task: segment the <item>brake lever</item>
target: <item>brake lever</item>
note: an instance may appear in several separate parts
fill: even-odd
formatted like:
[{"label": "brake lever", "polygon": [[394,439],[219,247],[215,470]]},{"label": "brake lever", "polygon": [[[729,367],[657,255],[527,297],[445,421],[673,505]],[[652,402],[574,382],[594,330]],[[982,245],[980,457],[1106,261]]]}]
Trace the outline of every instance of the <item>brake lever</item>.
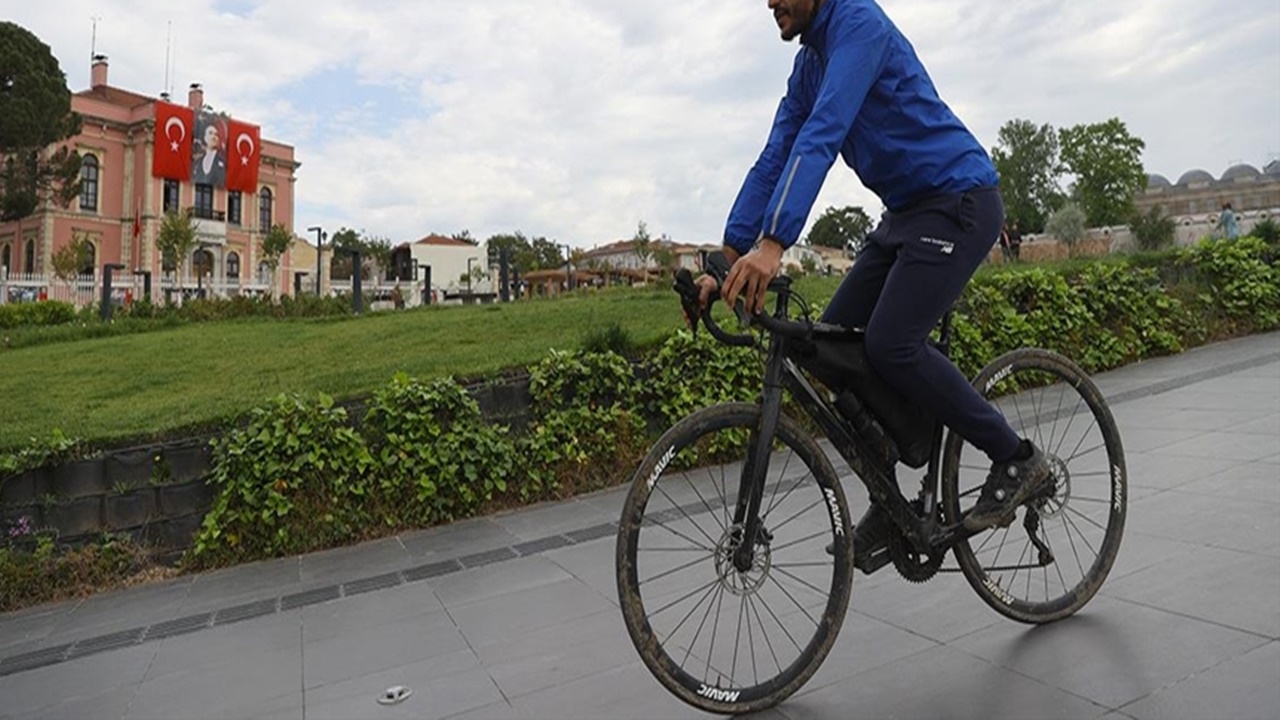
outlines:
[{"label": "brake lever", "polygon": [[680,296],[680,301],[686,320],[690,327],[692,335],[696,340],[699,321],[699,290],[693,279],[692,275],[688,269],[681,269],[676,274],[673,288]]}]

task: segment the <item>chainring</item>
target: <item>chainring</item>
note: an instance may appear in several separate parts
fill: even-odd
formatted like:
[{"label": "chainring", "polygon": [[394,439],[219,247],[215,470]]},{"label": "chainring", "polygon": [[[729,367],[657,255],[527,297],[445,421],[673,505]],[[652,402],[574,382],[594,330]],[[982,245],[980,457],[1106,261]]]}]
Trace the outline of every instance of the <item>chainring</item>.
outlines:
[{"label": "chainring", "polygon": [[941,568],[945,555],[923,554],[910,545],[909,541],[900,534],[895,534],[888,540],[888,549],[890,558],[901,577],[912,583],[923,583],[933,578]]}]

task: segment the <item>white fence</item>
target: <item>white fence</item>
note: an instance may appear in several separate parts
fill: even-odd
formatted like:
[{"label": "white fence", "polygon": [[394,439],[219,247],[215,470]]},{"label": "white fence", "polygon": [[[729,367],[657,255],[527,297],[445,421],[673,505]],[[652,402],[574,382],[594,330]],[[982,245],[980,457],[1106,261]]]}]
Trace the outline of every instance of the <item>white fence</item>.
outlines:
[{"label": "white fence", "polygon": [[[0,304],[31,302],[46,300],[68,302],[82,308],[100,302],[102,295],[103,277],[101,271],[79,276],[67,282],[50,274],[12,274],[0,266]],[[210,282],[202,278],[186,277],[180,283],[171,276],[151,279],[151,301],[156,304],[181,303],[183,299],[200,296],[211,297],[258,296],[266,294],[271,287],[269,283],[232,281],[226,282]],[[146,290],[146,278],[143,274],[112,273],[112,299],[118,304],[127,304],[144,298]]]}]

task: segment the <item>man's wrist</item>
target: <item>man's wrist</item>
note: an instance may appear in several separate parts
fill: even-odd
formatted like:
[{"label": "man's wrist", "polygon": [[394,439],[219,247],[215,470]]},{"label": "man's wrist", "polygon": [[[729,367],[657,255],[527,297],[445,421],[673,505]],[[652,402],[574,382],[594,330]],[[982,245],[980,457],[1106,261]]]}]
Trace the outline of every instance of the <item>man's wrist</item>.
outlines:
[{"label": "man's wrist", "polygon": [[764,235],[756,242],[756,247],[779,258],[785,253],[786,247],[780,240],[768,235]]}]

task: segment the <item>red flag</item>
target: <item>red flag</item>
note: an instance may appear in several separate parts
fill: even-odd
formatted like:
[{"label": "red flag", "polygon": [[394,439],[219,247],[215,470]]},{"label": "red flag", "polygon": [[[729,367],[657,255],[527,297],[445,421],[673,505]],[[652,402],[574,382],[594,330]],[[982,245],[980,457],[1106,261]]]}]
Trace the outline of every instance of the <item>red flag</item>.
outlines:
[{"label": "red flag", "polygon": [[230,120],[228,128],[228,156],[226,186],[229,191],[237,190],[249,194],[257,193],[257,189],[261,152],[260,127],[235,120]]},{"label": "red flag", "polygon": [[155,107],[155,130],[153,154],[153,175],[157,177],[185,181],[190,179],[194,117],[193,109],[187,107],[158,101]]}]

